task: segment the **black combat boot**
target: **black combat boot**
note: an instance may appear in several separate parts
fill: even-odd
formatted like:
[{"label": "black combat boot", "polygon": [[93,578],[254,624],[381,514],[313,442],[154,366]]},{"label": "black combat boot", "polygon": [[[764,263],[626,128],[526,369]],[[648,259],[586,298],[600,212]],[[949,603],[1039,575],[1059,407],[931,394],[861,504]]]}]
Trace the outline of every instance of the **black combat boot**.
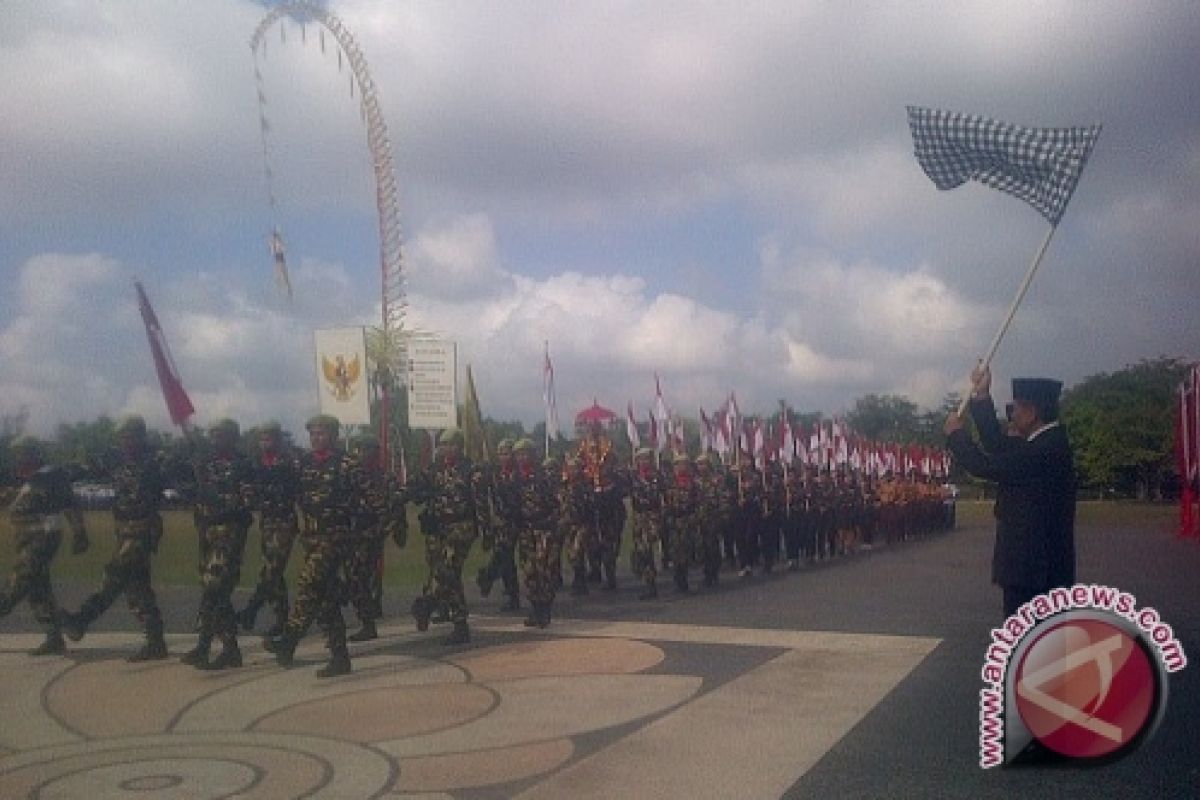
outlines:
[{"label": "black combat boot", "polygon": [[587,575],[587,579],[589,582],[598,584],[602,582],[602,575],[600,563],[597,561],[593,561]]},{"label": "black combat boot", "polygon": [[538,605],[532,603],[529,613],[523,623],[527,627],[540,627],[540,609]]},{"label": "black combat boot", "polygon": [[199,669],[216,671],[228,668],[242,667],[242,658],[235,634],[226,634],[221,637],[222,651],[216,658],[196,665]]},{"label": "black combat boot", "polygon": [[616,564],[615,559],[606,562],[604,566],[605,576],[605,581],[602,587],[606,590],[611,591],[617,589],[616,568]]},{"label": "black combat boot", "polygon": [[482,597],[488,597],[495,581],[495,576],[488,566],[479,569],[476,578],[476,582]]},{"label": "black combat boot", "polygon": [[348,651],[344,645],[331,648],[331,657],[327,665],[316,672],[316,677],[321,678],[328,678],[335,677],[351,673],[351,663]]},{"label": "black combat boot", "polygon": [[196,646],[192,649],[186,652],[180,659],[181,663],[192,666],[201,667],[207,663],[210,651],[212,638],[212,633],[201,632],[199,636]]},{"label": "black combat boot", "polygon": [[539,623],[538,627],[543,628],[548,627],[551,621],[551,614],[552,604],[548,603],[541,606],[539,617]]},{"label": "black combat boot", "polygon": [[450,646],[468,643],[470,639],[469,627],[466,619],[455,621],[453,629],[443,642],[445,645]]},{"label": "black combat boot", "polygon": [[514,592],[508,595],[505,603],[501,606],[500,611],[507,612],[519,611],[521,607],[519,594]]},{"label": "black combat boot", "polygon": [[677,566],[674,571],[674,584],[677,593],[684,594],[689,593],[688,572],[686,567]]},{"label": "black combat boot", "polygon": [[423,632],[428,630],[432,611],[430,600],[426,596],[422,595],[415,598],[411,607],[411,612],[416,622],[416,627],[418,631]]},{"label": "black combat boot", "polygon": [[63,654],[66,650],[65,643],[62,634],[58,628],[54,628],[47,632],[45,640],[40,645],[29,652],[30,656],[42,656]]},{"label": "black combat boot", "polygon": [[293,664],[295,651],[298,643],[297,639],[285,629],[281,636],[264,643],[264,649],[275,654],[277,665],[284,667],[289,667]]},{"label": "black combat boot", "polygon": [[377,628],[373,619],[367,619],[362,622],[361,629],[349,637],[347,641],[354,642],[363,642],[372,641],[378,638]]},{"label": "black combat boot", "polygon": [[582,565],[576,567],[574,571],[574,578],[572,583],[570,592],[572,596],[583,596],[589,593],[587,582],[586,571]]},{"label": "black combat boot", "polygon": [[254,629],[257,615],[262,605],[262,600],[256,591],[252,597],[248,604],[242,611],[237,614],[237,621],[243,631],[249,632]]},{"label": "black combat boot", "polygon": [[716,586],[718,582],[718,575],[716,570],[706,570],[704,576],[703,585],[707,588],[711,588]]},{"label": "black combat boot", "polygon": [[60,629],[71,641],[78,642],[84,637],[91,620],[85,617],[83,612],[75,613],[60,608],[57,615],[57,619]]},{"label": "black combat boot", "polygon": [[148,626],[146,634],[146,643],[136,652],[127,658],[127,662],[134,663],[156,660],[162,660],[168,657],[168,650],[163,635],[161,623]]},{"label": "black combat boot", "polygon": [[655,583],[647,583],[638,596],[639,600],[645,601],[657,599],[658,595],[657,588]]}]

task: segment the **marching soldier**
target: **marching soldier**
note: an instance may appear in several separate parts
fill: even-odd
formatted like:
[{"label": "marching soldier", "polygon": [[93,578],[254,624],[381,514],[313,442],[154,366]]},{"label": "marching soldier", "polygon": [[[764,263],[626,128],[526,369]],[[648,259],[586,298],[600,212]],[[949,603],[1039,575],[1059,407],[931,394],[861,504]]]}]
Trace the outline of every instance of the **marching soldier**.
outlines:
[{"label": "marching soldier", "polygon": [[239,615],[239,621],[244,631],[253,630],[258,611],[264,604],[271,603],[275,622],[266,632],[266,638],[272,639],[281,635],[288,616],[288,595],[285,572],[298,530],[296,510],[299,491],[299,465],[294,455],[283,450],[281,429],[278,423],[269,422],[259,430],[260,453],[254,464],[255,497],[258,510],[262,564],[255,589],[247,605]]},{"label": "marching soldier", "polygon": [[634,576],[642,581],[644,587],[639,596],[640,601],[657,598],[656,575],[656,547],[660,544],[663,528],[664,505],[658,470],[653,463],[653,452],[648,448],[640,448],[635,455],[635,466],[629,482],[629,491],[633,516],[631,565]]},{"label": "marching soldier", "polygon": [[673,475],[664,492],[664,505],[670,541],[669,547],[675,587],[680,594],[689,592],[688,570],[694,556],[699,501],[696,483],[692,474],[690,462],[686,454],[678,453],[673,457]]},{"label": "marching soldier", "polygon": [[365,492],[352,516],[353,537],[347,572],[349,599],[360,621],[361,629],[347,639],[351,642],[365,642],[378,638],[376,623],[382,612],[382,569],[384,542],[390,535],[399,548],[405,546],[407,535],[407,520],[402,497],[391,484],[382,461],[378,441],[372,436],[362,436],[355,440],[355,455],[365,478]]},{"label": "marching soldier", "polygon": [[770,575],[779,556],[781,534],[784,517],[785,489],[782,470],[776,462],[765,463],[762,475],[763,484],[762,499],[762,510],[760,527],[759,550],[763,563],[763,573]]},{"label": "marching soldier", "polygon": [[587,436],[581,444],[578,455],[582,470],[592,485],[594,496],[593,500],[594,528],[592,559],[592,567],[598,579],[603,568],[603,589],[616,590],[616,567],[625,520],[625,509],[623,493],[617,479],[612,452],[612,444],[603,433],[598,423],[593,423]]},{"label": "marching soldier", "polygon": [[[184,655],[181,660],[200,669],[218,670],[243,665],[236,637],[237,623],[232,601],[232,592],[238,583],[246,537],[252,519],[253,493],[253,471],[249,460],[237,450],[240,432],[237,423],[229,419],[221,419],[209,428],[211,451],[195,468],[197,526],[204,541],[201,548],[201,596],[198,617],[198,639],[196,647]],[[216,659],[209,661],[209,652],[214,636],[221,641],[222,651]]]},{"label": "marching soldier", "polygon": [[26,598],[37,619],[46,629],[45,641],[29,653],[35,656],[61,654],[65,649],[50,577],[50,565],[59,548],[62,536],[62,519],[65,518],[72,531],[72,552],[76,555],[87,551],[89,542],[82,516],[72,491],[68,475],[63,468],[45,464],[40,444],[29,436],[21,436],[12,442],[19,484],[10,501],[5,497],[17,552],[8,584],[0,594],[0,618],[7,616],[17,604]]},{"label": "marching soldier", "polygon": [[749,455],[743,453],[735,475],[737,492],[734,516],[735,544],[740,569],[739,576],[746,577],[751,575],[758,556],[759,530],[762,524],[763,501],[762,497],[763,485]]},{"label": "marching soldier", "polygon": [[472,544],[480,533],[490,536],[485,504],[479,501],[482,479],[480,473],[462,455],[463,435],[457,428],[442,431],[434,464],[411,485],[412,500],[425,504],[421,516],[422,530],[426,537],[426,555],[430,574],[421,594],[413,603],[412,611],[418,631],[426,631],[434,611],[442,612],[454,627],[444,644],[453,645],[469,642],[468,612],[462,582],[462,571]]},{"label": "marching soldier", "polygon": [[270,642],[268,649],[275,652],[278,664],[286,667],[292,665],[297,644],[315,621],[323,628],[330,657],[329,663],[315,674],[322,679],[350,673],[351,667],[341,606],[344,594],[344,572],[352,545],[352,515],[370,494],[366,477],[357,461],[338,446],[339,421],[331,415],[320,415],[310,419],[306,425],[312,449],[301,456],[299,504],[304,517],[301,539],[304,549],[304,560],[297,581],[295,601],[282,635]]},{"label": "marching soldier", "polygon": [[795,571],[799,569],[800,563],[804,522],[802,478],[803,470],[796,465],[791,465],[785,472],[783,480],[783,504],[782,511],[783,517],[782,526],[785,554],[788,570]]},{"label": "marching soldier", "polygon": [[515,463],[513,453],[513,441],[504,438],[497,444],[497,463],[488,481],[494,517],[492,541],[484,540],[484,546],[491,545],[492,553],[488,563],[477,574],[477,584],[483,597],[488,597],[497,577],[501,578],[507,600],[501,607],[501,611],[514,611],[520,608],[516,560],[519,519],[519,503],[515,493]]},{"label": "marching soldier", "polygon": [[[559,579],[561,542],[557,526],[558,510],[556,494],[545,465],[540,469],[536,463],[534,442],[526,438],[519,441],[514,448],[517,470],[517,481],[520,510],[519,545],[527,595],[532,609],[524,625],[531,627],[545,627],[550,623],[551,609]],[[554,469],[554,461],[547,459],[549,468]]]},{"label": "marching soldier", "polygon": [[717,584],[722,557],[721,552],[721,534],[728,524],[729,511],[733,501],[725,476],[713,469],[711,456],[706,452],[696,458],[696,480],[698,495],[698,526],[697,561],[702,565],[704,576],[704,586],[711,587]]},{"label": "marching soldier", "polygon": [[560,502],[562,528],[567,560],[573,571],[571,590],[573,596],[588,595],[587,560],[594,532],[592,523],[595,517],[593,508],[594,492],[582,470],[580,462],[577,458],[568,458],[565,463]]},{"label": "marching soldier", "polygon": [[140,416],[126,418],[118,427],[119,462],[113,472],[114,500],[112,508],[117,542],[116,550],[104,570],[104,578],[101,588],[86,599],[77,613],[60,610],[60,625],[66,636],[74,641],[82,639],[87,629],[112,603],[123,592],[130,608],[144,626],[147,643],[128,659],[132,662],[165,659],[168,653],[163,634],[163,623],[151,582],[151,556],[156,551],[163,532],[162,521],[159,511],[164,485],[160,464],[148,445],[145,422]]}]

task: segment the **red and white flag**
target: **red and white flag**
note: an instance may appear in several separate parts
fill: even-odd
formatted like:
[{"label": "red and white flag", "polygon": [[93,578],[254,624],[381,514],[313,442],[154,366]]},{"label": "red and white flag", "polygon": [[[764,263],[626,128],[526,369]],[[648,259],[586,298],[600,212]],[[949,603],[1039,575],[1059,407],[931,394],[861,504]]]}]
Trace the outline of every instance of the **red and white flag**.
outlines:
[{"label": "red and white flag", "polygon": [[158,320],[140,281],[135,281],[140,313],[143,319],[161,389],[173,424],[182,425],[194,412],[194,408],[184,388]]},{"label": "red and white flag", "polygon": [[626,428],[627,437],[631,445],[631,449],[635,451],[640,447],[640,437],[632,404],[630,400],[627,405]]},{"label": "red and white flag", "polygon": [[670,444],[671,432],[670,412],[662,393],[659,377],[655,372],[656,389],[654,406],[651,417],[654,423],[655,439],[656,449],[661,453]]},{"label": "red and white flag", "polygon": [[544,352],[543,377],[544,387],[544,401],[546,417],[546,451],[549,452],[549,444],[552,439],[558,437],[559,431],[554,384],[554,372],[548,349],[548,342],[546,342]]}]

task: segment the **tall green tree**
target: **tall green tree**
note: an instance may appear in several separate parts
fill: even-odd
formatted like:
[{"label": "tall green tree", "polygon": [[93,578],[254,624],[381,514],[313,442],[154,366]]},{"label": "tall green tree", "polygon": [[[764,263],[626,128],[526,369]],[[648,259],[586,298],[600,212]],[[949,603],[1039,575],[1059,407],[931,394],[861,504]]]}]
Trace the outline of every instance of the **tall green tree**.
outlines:
[{"label": "tall green tree", "polygon": [[1174,472],[1174,413],[1177,387],[1188,369],[1180,359],[1162,357],[1154,360],[1145,360],[1116,372],[1093,375],[1065,392],[1062,403],[1062,419],[1074,448],[1078,472],[1084,483],[1103,491],[1145,499],[1161,499],[1164,480]]},{"label": "tall green tree", "polygon": [[917,405],[903,395],[887,395],[869,394],[863,397],[858,398],[853,409],[847,414],[847,421],[852,429],[868,439],[904,443],[917,441],[921,432]]}]

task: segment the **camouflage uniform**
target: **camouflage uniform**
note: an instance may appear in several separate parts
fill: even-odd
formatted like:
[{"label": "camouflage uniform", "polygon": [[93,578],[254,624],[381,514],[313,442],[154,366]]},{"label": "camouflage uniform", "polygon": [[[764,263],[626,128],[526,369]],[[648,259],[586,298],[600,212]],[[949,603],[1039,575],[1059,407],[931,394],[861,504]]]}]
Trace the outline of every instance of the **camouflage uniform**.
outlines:
[{"label": "camouflage uniform", "polygon": [[164,487],[163,473],[156,455],[145,448],[145,423],[137,417],[126,420],[117,430],[122,443],[122,455],[112,474],[114,497],[112,508],[115,526],[116,550],[104,570],[104,579],[100,589],[86,598],[77,614],[60,612],[64,632],[75,641],[81,639],[90,625],[123,593],[131,610],[143,625],[147,639],[146,645],[129,659],[135,661],[166,658],[167,653],[163,632],[163,623],[151,582],[151,555],[156,552],[163,530],[159,508]]},{"label": "camouflage uniform", "polygon": [[[298,530],[296,506],[298,501],[300,481],[299,466],[294,454],[264,449],[254,464],[255,499],[259,514],[260,543],[262,563],[256,585],[250,600],[239,618],[244,630],[252,630],[259,607],[269,603],[274,610],[275,623],[267,632],[268,637],[278,636],[286,623],[289,609],[285,571]],[[269,427],[264,436],[272,435]]]},{"label": "camouflage uniform", "polygon": [[483,596],[488,596],[496,579],[501,578],[507,599],[501,610],[511,611],[520,608],[516,560],[516,553],[519,531],[519,502],[515,492],[514,465],[512,459],[512,443],[505,439],[497,447],[497,464],[487,477],[486,482],[494,514],[493,535],[490,542],[485,539],[485,545],[491,544],[492,553],[488,563],[482,568],[477,576],[477,584]]},{"label": "camouflage uniform", "polygon": [[450,645],[469,641],[468,614],[462,580],[462,572],[472,544],[481,531],[488,531],[485,505],[479,501],[483,478],[480,472],[460,456],[461,432],[444,430],[435,464],[409,485],[412,500],[425,504],[421,516],[422,530],[426,537],[426,553],[429,575],[420,597],[414,601],[413,610],[419,631],[426,629],[433,612],[441,612],[455,627],[447,641]]},{"label": "camouflage uniform", "polygon": [[696,558],[703,568],[705,586],[712,586],[716,584],[722,560],[722,537],[730,522],[730,513],[734,503],[733,493],[726,474],[711,467],[711,458],[705,454],[696,460],[700,469],[696,478],[699,493],[698,534]]},{"label": "camouflage uniform", "polygon": [[[196,465],[196,518],[203,541],[200,570],[201,594],[198,616],[199,641],[196,650],[184,658],[199,667],[241,666],[236,638],[237,622],[232,602],[232,592],[238,584],[246,537],[252,519],[253,493],[253,471],[250,461],[235,449],[238,436],[237,425],[229,419],[214,424],[212,431],[215,451]],[[213,637],[220,638],[224,649],[222,655],[212,662],[208,661],[208,649]]]},{"label": "camouflage uniform", "polygon": [[762,474],[763,488],[761,497],[762,507],[761,523],[759,529],[759,552],[762,559],[764,573],[770,573],[779,557],[781,530],[783,526],[785,496],[782,470],[777,463],[772,462],[766,465]]},{"label": "camouflage uniform", "polygon": [[568,562],[571,566],[573,574],[571,592],[574,596],[588,594],[587,575],[587,560],[594,536],[595,500],[593,487],[581,470],[578,460],[569,460],[561,487],[559,504],[561,512],[560,523]]},{"label": "camouflage uniform", "polygon": [[82,517],[72,491],[68,476],[62,468],[42,464],[39,449],[32,441],[23,438],[16,441],[13,448],[29,469],[21,475],[23,482],[15,492],[8,509],[16,551],[8,586],[0,593],[0,617],[5,616],[26,597],[37,619],[47,630],[45,642],[33,651],[33,655],[56,654],[65,650],[58,619],[58,612],[50,578],[50,566],[61,542],[62,517],[66,518],[73,532],[73,552],[78,553],[85,551],[89,544]]},{"label": "camouflage uniform", "polygon": [[759,473],[746,458],[735,474],[737,493],[734,515],[735,541],[740,572],[743,577],[748,576],[758,558],[760,528],[763,523],[762,517],[763,507],[763,485]]},{"label": "camouflage uniform", "polygon": [[345,625],[341,610],[345,595],[344,574],[353,539],[352,515],[368,490],[366,478],[358,461],[335,445],[338,420],[322,414],[307,424],[315,449],[300,456],[300,486],[299,503],[303,518],[301,541],[304,551],[303,563],[298,577],[294,603],[282,636],[271,644],[281,665],[290,666],[296,645],[315,621],[323,630],[331,657],[329,664],[316,674],[320,677],[329,677],[350,672]]},{"label": "camouflage uniform", "polygon": [[699,500],[696,483],[691,473],[690,463],[685,455],[675,456],[675,472],[666,484],[664,492],[664,513],[669,539],[670,561],[674,570],[674,580],[677,591],[688,592],[688,570],[695,556],[695,546],[697,535]]},{"label": "camouflage uniform", "polygon": [[656,547],[660,545],[662,535],[664,510],[663,495],[658,472],[650,462],[650,451],[642,448],[638,455],[636,467],[630,477],[628,485],[633,517],[632,531],[633,541],[631,556],[631,569],[635,577],[641,580],[645,587],[640,597],[645,600],[657,596],[656,581]]},{"label": "camouflage uniform", "polygon": [[527,596],[532,608],[525,625],[543,627],[550,623],[551,609],[560,576],[561,540],[558,525],[559,508],[554,485],[550,476],[527,459],[532,450],[532,442],[524,441],[517,446],[518,464],[517,480],[520,514],[519,544]]},{"label": "camouflage uniform", "polygon": [[382,614],[382,570],[384,543],[389,533],[400,547],[406,541],[407,525],[403,496],[400,490],[390,484],[391,478],[384,470],[379,460],[379,450],[376,442],[372,439],[360,442],[358,455],[365,479],[365,490],[353,515],[353,536],[347,576],[349,598],[362,625],[361,631],[350,637],[350,641],[367,641],[377,638],[375,622]]}]

